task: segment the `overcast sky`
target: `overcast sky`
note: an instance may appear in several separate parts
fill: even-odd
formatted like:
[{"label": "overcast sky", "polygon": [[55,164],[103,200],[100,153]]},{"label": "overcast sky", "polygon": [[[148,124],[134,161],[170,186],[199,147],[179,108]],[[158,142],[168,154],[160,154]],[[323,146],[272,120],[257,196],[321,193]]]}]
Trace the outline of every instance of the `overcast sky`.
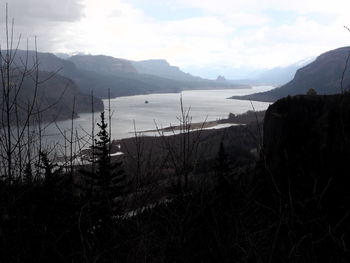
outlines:
[{"label": "overcast sky", "polygon": [[[325,51],[350,44],[350,33],[343,26],[350,26],[350,0],[179,0],[14,0],[9,0],[9,16],[15,18],[15,32],[31,39],[37,34],[39,50],[54,52],[81,52],[95,54],[103,54],[137,60],[156,58],[163,58],[183,68],[200,67],[237,67],[270,68],[275,66],[289,64],[304,58],[317,55]],[[4,1],[0,1],[2,12],[0,19],[4,23],[5,6]],[[4,33],[2,29],[1,34],[3,40]]]}]

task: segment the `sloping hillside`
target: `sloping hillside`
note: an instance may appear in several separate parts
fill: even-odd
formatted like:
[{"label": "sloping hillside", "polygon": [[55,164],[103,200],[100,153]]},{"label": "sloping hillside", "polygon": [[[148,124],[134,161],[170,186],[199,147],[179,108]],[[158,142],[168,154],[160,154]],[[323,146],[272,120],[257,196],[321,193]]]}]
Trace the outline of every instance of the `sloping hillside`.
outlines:
[{"label": "sloping hillside", "polygon": [[[16,113],[16,108],[12,106],[10,113],[12,121],[16,122],[17,116],[20,123],[23,123],[26,119],[28,115],[28,111],[30,111],[34,121],[39,120],[43,122],[67,119],[71,118],[73,110],[73,101],[75,97],[74,113],[74,117],[79,116],[79,113],[90,112],[91,110],[91,96],[82,93],[75,83],[71,80],[57,74],[53,74],[49,72],[44,72],[40,71],[38,85],[36,83],[35,78],[28,76],[24,79],[23,83],[18,91],[18,95],[13,89],[10,93],[10,102],[17,106],[18,113]],[[99,99],[93,97],[94,107],[96,111],[103,111],[103,102]],[[0,105],[5,102],[0,101]]]},{"label": "sloping hillside", "polygon": [[305,66],[310,63],[311,63],[314,58],[308,58],[286,66],[281,66],[270,69],[265,71],[258,75],[255,81],[260,84],[267,85],[281,86],[287,83],[293,79],[297,70]]},{"label": "sloping hillside", "polygon": [[[48,72],[56,72],[61,75],[74,81],[83,93],[90,94],[93,89],[94,95],[100,98],[107,98],[109,89],[112,97],[126,96],[152,93],[168,93],[179,92],[183,90],[194,89],[217,88],[241,88],[243,85],[236,85],[228,83],[220,83],[213,81],[192,77],[188,77],[192,80],[171,79],[150,74],[142,74],[138,73],[130,61],[104,56],[81,55],[72,57],[68,60],[62,59],[50,53],[37,53],[39,63],[39,69]],[[26,61],[26,51],[18,51],[15,62],[18,65],[23,66],[23,61]],[[32,67],[34,59],[35,52],[29,51],[28,67]],[[182,74],[188,75],[185,73],[179,73]]]},{"label": "sloping hillside", "polygon": [[293,80],[281,87],[265,92],[239,97],[231,97],[238,99],[248,99],[260,101],[274,101],[278,99],[289,95],[306,94],[310,88],[314,89],[319,94],[336,94],[341,92],[341,84],[344,90],[350,86],[350,71],[348,67],[344,75],[343,81],[341,81],[343,72],[344,71],[347,57],[350,51],[350,47],[343,47],[338,49],[327,52],[321,55],[313,62],[302,68],[297,71]]},{"label": "sloping hillside", "polygon": [[139,73],[144,74],[148,74],[170,79],[186,81],[197,81],[201,80],[201,78],[192,76],[192,75],[184,72],[180,70],[181,69],[175,66],[171,66],[166,60],[162,60],[160,59],[159,60],[155,60],[133,61],[132,63],[133,65]]},{"label": "sloping hillside", "polygon": [[183,90],[194,89],[217,88],[236,88],[243,87],[229,83],[220,83],[213,81],[199,78],[183,72],[177,67],[171,66],[164,60],[152,60],[136,62],[105,56],[80,55],[71,57],[69,61],[75,64],[79,72],[78,77],[70,75],[84,91],[93,88],[98,96],[103,97],[107,97],[107,90],[110,89],[112,97],[124,96],[141,94],[156,93],[168,93],[179,92]]},{"label": "sloping hillside", "polygon": [[72,62],[79,68],[103,74],[113,74],[123,72],[128,73],[132,72],[133,74],[137,72],[135,68],[130,61],[116,58],[109,56],[100,55],[96,56],[88,55],[76,55],[69,58],[68,60]]},{"label": "sloping hillside", "polygon": [[[109,68],[116,60],[113,58],[105,56],[76,56],[76,58],[71,60],[76,60],[80,67],[77,67],[72,61],[59,58],[50,53],[44,53],[38,52],[37,56],[39,61],[39,69],[49,72],[56,72],[61,75],[74,81],[78,87],[83,93],[88,94],[94,91],[95,96],[102,98],[107,98],[109,89],[112,97],[132,95],[156,92],[178,92],[182,87],[178,84],[173,82],[162,85],[162,81],[155,77],[155,81],[151,75],[151,77],[139,78],[137,73],[133,72],[134,70],[131,65],[129,69],[130,72],[124,72],[117,70],[118,67]],[[23,61],[26,61],[27,52],[19,50],[15,62],[18,66],[23,66]],[[28,67],[32,67],[34,62],[35,53],[33,51],[29,51],[28,56]],[[120,65],[119,69],[127,68]]]}]

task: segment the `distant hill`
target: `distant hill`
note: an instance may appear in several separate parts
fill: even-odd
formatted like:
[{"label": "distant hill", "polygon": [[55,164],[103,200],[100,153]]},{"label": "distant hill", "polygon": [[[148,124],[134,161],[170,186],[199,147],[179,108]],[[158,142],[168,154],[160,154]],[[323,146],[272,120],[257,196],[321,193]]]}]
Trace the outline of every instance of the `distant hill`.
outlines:
[{"label": "distant hill", "polygon": [[[62,59],[50,53],[46,53],[38,52],[39,68],[48,72],[56,72],[61,75],[74,81],[82,92],[89,95],[93,89],[94,95],[101,98],[107,98],[108,94],[108,89],[110,89],[112,97],[123,96],[156,92],[162,89],[165,92],[176,92],[180,91],[180,85],[171,85],[168,83],[161,88],[162,81],[153,81],[152,76],[144,78],[137,78],[138,73],[126,72],[116,70],[108,72],[107,66],[103,66],[103,61],[105,61],[107,65],[112,63],[110,57],[104,56],[92,56],[88,55],[80,56],[75,56],[76,58],[68,60]],[[18,51],[18,55],[16,57],[16,64],[21,65],[26,56],[26,51]],[[29,53],[28,67],[33,66],[33,58],[35,54],[32,50]],[[101,65],[102,63],[102,68],[93,66],[95,62]],[[71,60],[75,60],[81,67],[76,66]]]},{"label": "distant hill", "polygon": [[295,63],[284,66],[280,66],[269,69],[262,69],[258,72],[253,73],[255,74],[250,75],[243,79],[235,79],[227,80],[234,84],[238,84],[253,85],[253,86],[260,85],[269,85],[277,87],[283,85],[287,83],[293,79],[297,70],[303,67],[312,62],[315,59],[311,57],[299,61]]},{"label": "distant hill", "polygon": [[216,79],[217,82],[227,82],[226,78],[223,76],[219,75]]},{"label": "distant hill", "polygon": [[[79,113],[86,113],[91,112],[91,96],[87,94],[82,93],[78,86],[71,80],[58,74],[51,77],[53,74],[46,72],[40,72],[39,76],[43,83],[39,85],[37,98],[39,103],[41,104],[39,109],[46,109],[42,114],[44,119],[49,121],[54,119],[59,120],[67,119],[71,118],[73,109],[73,100],[75,96],[75,106],[74,104],[75,117],[79,116]],[[94,111],[103,111],[104,107],[102,100],[95,97],[93,99]],[[33,90],[33,85],[30,85],[31,80],[27,80],[27,82],[32,88],[26,89],[26,92]],[[26,94],[26,98],[30,97],[34,93]]]},{"label": "distant hill", "polygon": [[238,68],[230,66],[217,66],[194,68],[196,67],[190,67],[187,69],[198,74],[207,76],[214,80],[218,76],[223,76],[224,74],[226,80],[233,84],[250,85],[265,85],[280,86],[292,80],[297,70],[306,65],[312,62],[315,58],[310,57],[288,65],[275,67],[270,69],[241,67]]},{"label": "distant hill", "polygon": [[179,68],[175,66],[171,66],[166,60],[162,60],[161,59],[157,60],[152,60],[136,61],[132,61],[133,66],[136,68],[137,72],[143,74],[147,74],[170,79],[184,81],[197,81],[201,80],[201,78],[192,76],[191,74],[183,72]]},{"label": "distant hill", "polygon": [[110,56],[99,55],[95,56],[89,55],[75,55],[67,59],[72,62],[79,68],[104,74],[113,74],[122,72],[131,73],[129,72],[136,73],[137,71],[131,62],[127,60],[115,58]]},{"label": "distant hill", "polygon": [[[26,120],[28,109],[32,107],[32,121],[36,121],[40,118],[42,122],[62,120],[71,118],[73,110],[73,100],[75,96],[74,118],[80,115],[78,113],[91,112],[91,96],[82,93],[75,83],[71,80],[60,75],[47,72],[40,71],[38,76],[39,82],[36,89],[34,78],[29,76],[24,78],[21,88],[18,93],[17,98],[19,114],[18,113],[19,122],[22,123]],[[96,111],[103,111],[103,103],[100,99],[94,98],[94,107]],[[12,109],[10,113],[13,120],[15,116],[15,109]],[[12,92],[11,100],[13,100],[15,95]],[[0,105],[3,103],[0,100]]]},{"label": "distant hill", "polygon": [[[306,94],[310,88],[314,89],[319,94],[336,94],[340,92],[342,74],[345,67],[347,57],[350,51],[350,47],[342,47],[322,54],[313,62],[300,69],[297,71],[293,80],[278,88],[265,92],[244,96],[237,96],[231,97],[237,99],[248,99],[260,101],[275,101],[280,98],[285,97],[289,95]],[[350,84],[350,68],[345,73],[343,83],[344,88],[349,88]]]},{"label": "distant hill", "polygon": [[216,65],[198,65],[186,66],[184,69],[192,74],[206,78],[212,79],[216,79],[220,75],[225,76],[226,79],[235,81],[238,80],[254,79],[260,74],[264,71],[264,69],[258,68],[254,68],[246,66],[219,65],[215,64]]},{"label": "distant hill", "polygon": [[[181,72],[178,68],[170,66],[167,62],[156,63],[152,62],[142,62],[144,68],[147,68],[149,73],[153,72],[153,74],[143,74],[138,72],[134,62],[122,59],[115,58],[108,56],[78,55],[63,59],[52,54],[39,52],[38,57],[40,70],[51,72],[56,72],[61,75],[74,81],[79,88],[83,93],[90,94],[93,89],[94,95],[100,98],[108,98],[108,88],[112,97],[126,96],[153,93],[170,93],[179,92],[183,90],[213,88],[232,88],[247,87],[242,85],[236,85],[229,83],[217,83],[219,82],[194,77],[189,74]],[[26,56],[26,51],[19,51],[16,62],[20,65]],[[155,74],[158,72],[172,72],[172,78],[161,77]],[[33,65],[34,52],[29,51],[29,66]],[[161,65],[168,69],[160,70]],[[177,73],[179,78],[174,78]]]},{"label": "distant hill", "polygon": [[257,76],[254,80],[256,82],[260,84],[278,86],[283,85],[287,83],[293,79],[297,70],[303,67],[312,62],[313,58],[308,58],[286,66],[281,66],[277,67],[264,71]]},{"label": "distant hill", "polygon": [[[73,100],[74,95],[76,98],[75,110],[77,114],[91,111],[90,103],[85,103],[91,101],[90,95],[91,93],[84,92],[75,80],[81,80],[84,76],[76,67],[72,62],[60,58],[50,53],[44,53],[38,52],[36,55],[34,51],[28,51],[18,50],[13,62],[15,66],[21,68],[26,67],[29,69],[33,68],[35,60],[35,56],[37,55],[38,61],[39,77],[43,80],[48,79],[39,86],[39,93],[37,99],[38,103],[44,108],[50,104],[55,103],[55,107],[50,107],[45,113],[44,119],[52,120],[54,114],[56,119],[66,119],[71,117]],[[33,85],[29,79],[25,79],[25,84],[22,91],[23,97],[30,97],[31,95]],[[94,98],[94,106],[96,111],[102,111],[104,107],[101,99]],[[57,101],[63,92],[64,93],[60,100]]]},{"label": "distant hill", "polygon": [[95,94],[100,97],[106,98],[108,89],[110,89],[112,97],[133,95],[155,93],[170,93],[179,92],[183,90],[195,89],[218,88],[230,88],[247,87],[242,85],[235,85],[231,83],[220,83],[210,80],[202,79],[183,72],[177,67],[172,66],[164,60],[150,60],[137,62],[105,56],[81,55],[71,57],[68,61],[74,63],[79,74],[69,72],[69,77],[76,81],[83,91],[95,90]]}]

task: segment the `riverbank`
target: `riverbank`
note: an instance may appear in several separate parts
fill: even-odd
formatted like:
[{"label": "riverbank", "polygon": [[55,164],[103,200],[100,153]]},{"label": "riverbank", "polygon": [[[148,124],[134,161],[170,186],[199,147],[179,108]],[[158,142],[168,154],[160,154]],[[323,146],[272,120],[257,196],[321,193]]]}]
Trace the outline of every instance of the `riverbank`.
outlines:
[{"label": "riverbank", "polygon": [[171,132],[177,133],[207,129],[217,129],[230,127],[230,126],[251,124],[255,122],[259,123],[263,121],[265,115],[265,111],[248,111],[245,113],[237,115],[230,113],[228,117],[229,118],[212,121],[199,122],[195,123],[190,123],[186,126],[182,125],[171,125],[167,127],[148,130],[138,131],[137,130],[136,134],[142,135],[148,135],[148,133],[161,133],[159,134]]}]

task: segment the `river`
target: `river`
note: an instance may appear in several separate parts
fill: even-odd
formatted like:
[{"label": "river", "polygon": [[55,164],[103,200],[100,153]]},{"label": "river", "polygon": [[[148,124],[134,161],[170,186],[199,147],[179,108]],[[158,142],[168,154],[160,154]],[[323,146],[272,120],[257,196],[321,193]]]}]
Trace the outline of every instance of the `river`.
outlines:
[{"label": "river", "polygon": [[[156,123],[158,127],[164,127],[180,124],[177,118],[181,115],[180,104],[180,99],[182,95],[183,104],[185,109],[190,109],[189,114],[192,118],[192,122],[197,122],[210,121],[225,118],[231,113],[237,114],[252,110],[252,106],[250,101],[227,99],[228,97],[236,95],[243,95],[270,90],[275,87],[269,86],[256,86],[248,89],[199,90],[185,91],[181,93],[152,94],[122,97],[111,99],[112,125],[112,139],[120,139],[134,136],[134,122],[137,131],[142,131],[156,129]],[[59,141],[63,144],[63,137],[60,131],[66,131],[67,136],[70,134],[71,120],[67,120],[58,122],[47,127],[45,131],[45,140],[47,145]],[[84,114],[80,114],[79,118],[74,120],[74,133],[81,137],[91,132],[92,116],[91,112]],[[267,109],[270,103],[252,101],[253,105],[256,111]],[[108,100],[104,100],[106,115],[108,118]],[[100,114],[95,112],[95,123],[100,121]]]}]

